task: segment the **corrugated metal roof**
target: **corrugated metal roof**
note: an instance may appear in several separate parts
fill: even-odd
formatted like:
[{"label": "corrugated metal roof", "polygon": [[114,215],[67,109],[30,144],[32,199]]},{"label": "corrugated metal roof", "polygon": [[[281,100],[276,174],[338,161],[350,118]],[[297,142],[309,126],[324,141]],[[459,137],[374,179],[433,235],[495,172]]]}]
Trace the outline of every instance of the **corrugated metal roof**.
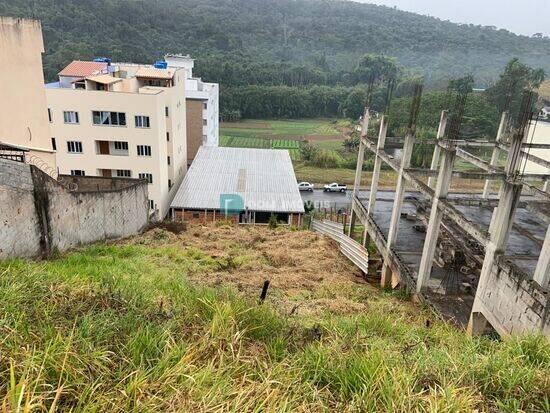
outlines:
[{"label": "corrugated metal roof", "polygon": [[103,62],[79,61],[73,61],[68,65],[60,72],[58,74],[59,76],[78,77],[84,77],[93,75],[101,73],[107,69],[107,63]]},{"label": "corrugated metal roof", "polygon": [[220,196],[224,194],[237,194],[243,198],[245,208],[252,211],[304,213],[304,209],[289,153],[285,150],[214,147],[201,146],[170,207],[189,209],[220,209]]}]

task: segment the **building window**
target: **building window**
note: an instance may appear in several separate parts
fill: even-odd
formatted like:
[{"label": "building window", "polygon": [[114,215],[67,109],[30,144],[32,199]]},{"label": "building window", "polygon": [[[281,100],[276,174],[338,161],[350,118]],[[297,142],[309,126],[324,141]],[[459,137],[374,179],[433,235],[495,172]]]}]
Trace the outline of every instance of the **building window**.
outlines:
[{"label": "building window", "polygon": [[147,180],[149,184],[152,184],[153,182],[153,178],[152,174],[148,173],[139,173],[139,178]]},{"label": "building window", "polygon": [[124,151],[128,151],[128,143],[123,141],[115,141],[114,144],[114,148],[115,150]]},{"label": "building window", "polygon": [[203,135],[202,138],[203,143],[206,143],[207,141],[207,135]]},{"label": "building window", "polygon": [[166,132],[166,135],[167,141],[170,141],[170,133],[168,132]]},{"label": "building window", "polygon": [[165,108],[165,116],[168,117],[169,115],[169,108],[167,105]]},{"label": "building window", "polygon": [[170,156],[167,156],[167,164],[170,165],[171,164],[171,160]]},{"label": "building window", "polygon": [[56,142],[56,138],[52,137],[51,140],[52,148],[54,151],[57,150]]},{"label": "building window", "polygon": [[93,124],[96,125],[119,126],[126,126],[126,114],[122,112],[95,111],[93,111]]},{"label": "building window", "polygon": [[169,191],[172,187],[172,183],[171,179],[168,179],[168,185]]},{"label": "building window", "polygon": [[137,145],[137,152],[138,156],[151,156],[151,146],[145,145]]},{"label": "building window", "polygon": [[51,124],[53,120],[51,108],[48,108],[47,111],[48,115],[48,119]]},{"label": "building window", "polygon": [[135,116],[135,127],[138,128],[149,128],[150,126],[150,120],[149,116],[145,116],[137,115],[139,116]]},{"label": "building window", "polygon": [[203,119],[203,125],[205,125],[206,127],[207,123],[207,119]]},{"label": "building window", "polygon": [[71,170],[70,174],[73,176],[85,176],[85,171],[83,170]]},{"label": "building window", "polygon": [[154,200],[149,200],[149,207],[152,211],[153,210],[155,209]]},{"label": "building window", "polygon": [[79,117],[78,112],[74,111],[64,111],[63,113],[64,119],[64,123],[69,124],[78,124],[79,122]]},{"label": "building window", "polygon": [[67,141],[67,146],[69,154],[70,153],[82,153],[83,151],[82,146],[82,142],[78,141]]},{"label": "building window", "polygon": [[205,101],[203,104],[203,109],[206,110],[207,110],[208,105]]},{"label": "building window", "polygon": [[128,170],[117,169],[116,174],[117,177],[131,177],[131,172],[132,171]]}]

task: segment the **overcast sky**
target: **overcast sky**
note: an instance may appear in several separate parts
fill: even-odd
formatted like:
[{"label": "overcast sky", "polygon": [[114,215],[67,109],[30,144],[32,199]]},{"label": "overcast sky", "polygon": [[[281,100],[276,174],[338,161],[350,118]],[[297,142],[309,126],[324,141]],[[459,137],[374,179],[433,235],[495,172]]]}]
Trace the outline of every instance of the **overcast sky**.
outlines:
[{"label": "overcast sky", "polygon": [[359,2],[380,4],[392,7],[396,5],[398,9],[424,14],[459,23],[470,23],[504,28],[516,33],[530,36],[539,32],[550,36],[550,0],[354,0]]}]

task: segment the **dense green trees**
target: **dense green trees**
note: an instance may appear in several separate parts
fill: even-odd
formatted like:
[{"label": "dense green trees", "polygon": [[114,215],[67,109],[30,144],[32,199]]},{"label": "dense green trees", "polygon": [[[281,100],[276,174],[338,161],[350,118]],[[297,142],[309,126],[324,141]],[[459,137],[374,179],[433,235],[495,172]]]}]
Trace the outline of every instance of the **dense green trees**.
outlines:
[{"label": "dense green trees", "polygon": [[443,79],[475,73],[478,86],[488,86],[505,63],[515,56],[531,66],[550,69],[550,40],[513,35],[509,31],[471,25],[461,25],[380,6],[333,0],[18,0],[0,0],[0,15],[39,17],[43,24],[46,52],[44,60],[47,78],[52,79],[60,68],[73,59],[107,55],[118,61],[152,62],[167,52],[189,53],[198,58],[196,72],[207,80],[218,81],[229,86],[242,81],[244,85],[262,84],[296,86],[308,83],[318,84],[340,82],[345,71],[353,72],[359,58],[368,53],[394,57],[397,64],[423,74],[428,84],[435,85]]},{"label": "dense green trees", "polygon": [[422,77],[427,90],[444,89],[449,78],[461,78],[451,83],[449,92],[424,96],[420,124],[426,121],[430,132],[441,108],[449,106],[452,92],[466,93],[474,86],[491,86],[503,66],[513,57],[521,58],[511,61],[502,75],[485,95],[474,93],[468,99],[468,108],[464,124],[470,122],[475,133],[493,134],[495,113],[507,106],[518,107],[516,98],[523,87],[540,83],[542,71],[530,69],[527,65],[550,70],[550,41],[542,38],[533,39],[486,27],[456,24],[380,6],[332,0],[129,0],[0,0],[0,15],[27,16],[42,20],[46,50],[44,65],[47,80],[53,80],[57,72],[71,60],[107,56],[116,61],[152,62],[168,52],[191,53],[196,59],[195,75],[221,84],[221,109],[224,119],[279,117],[360,116],[371,84],[372,108],[381,112],[385,107],[385,87],[380,83],[390,78],[399,77],[392,108],[393,128],[397,130],[408,115],[407,99],[418,77]]}]

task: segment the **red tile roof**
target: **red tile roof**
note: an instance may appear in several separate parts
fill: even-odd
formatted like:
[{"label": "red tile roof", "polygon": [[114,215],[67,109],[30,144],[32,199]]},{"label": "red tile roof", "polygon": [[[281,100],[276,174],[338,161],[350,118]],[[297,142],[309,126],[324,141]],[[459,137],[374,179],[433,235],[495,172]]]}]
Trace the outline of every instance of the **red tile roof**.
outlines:
[{"label": "red tile roof", "polygon": [[89,76],[100,73],[107,68],[107,63],[103,62],[77,61],[73,61],[68,65],[60,72],[58,74],[59,76],[80,77],[84,77]]}]

